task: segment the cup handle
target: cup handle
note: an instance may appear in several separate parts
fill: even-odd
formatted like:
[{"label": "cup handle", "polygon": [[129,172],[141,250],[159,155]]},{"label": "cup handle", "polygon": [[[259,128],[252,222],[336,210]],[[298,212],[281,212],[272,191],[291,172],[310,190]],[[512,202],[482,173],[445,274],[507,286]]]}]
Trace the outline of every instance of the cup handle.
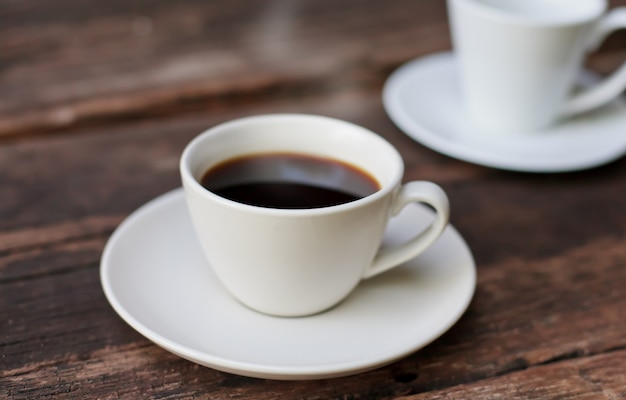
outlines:
[{"label": "cup handle", "polygon": [[379,250],[374,259],[363,275],[363,280],[375,276],[413,258],[425,250],[441,235],[449,220],[449,201],[444,191],[437,185],[431,182],[423,181],[414,181],[406,184],[401,187],[392,207],[392,215],[398,215],[402,209],[410,203],[419,202],[432,206],[436,212],[436,218],[431,224],[418,234],[406,242],[394,247]]},{"label": "cup handle", "polygon": [[[561,113],[564,117],[572,116],[584,112],[589,111],[602,105],[619,96],[626,87],[626,62],[608,77],[598,84],[589,88],[569,99],[565,104]],[[614,9],[601,19],[595,26],[590,34],[589,39],[588,48],[592,49],[596,47],[611,33],[616,30],[626,28],[626,7],[620,7]]]}]

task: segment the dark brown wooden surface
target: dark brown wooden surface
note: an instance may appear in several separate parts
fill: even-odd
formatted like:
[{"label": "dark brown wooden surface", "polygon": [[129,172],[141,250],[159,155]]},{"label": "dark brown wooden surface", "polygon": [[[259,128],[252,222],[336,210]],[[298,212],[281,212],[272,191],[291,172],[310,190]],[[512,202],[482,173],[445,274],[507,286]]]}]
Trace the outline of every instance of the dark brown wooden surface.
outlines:
[{"label": "dark brown wooden surface", "polygon": [[[405,136],[386,116],[380,100],[381,85],[392,70],[409,59],[450,48],[445,4],[442,0],[396,1],[351,0],[323,1],[164,1],[160,0],[89,2],[74,0],[0,1],[0,398],[89,398],[392,399],[619,399],[626,398],[626,159],[584,172],[548,175],[505,172],[465,163],[433,152]],[[176,163],[184,145],[205,128],[236,117],[269,112],[306,112],[332,116],[358,123],[382,134],[400,150],[407,164],[406,180],[425,179],[440,183],[452,198],[452,222],[471,247],[478,265],[478,287],[468,311],[451,330],[427,347],[387,367],[345,378],[303,382],[286,382],[239,377],[195,365],[158,348],[123,322],[109,306],[99,285],[99,258],[108,236],[125,217],[144,202],[180,184]],[[616,34],[590,59],[589,66],[604,74],[626,59],[626,34]],[[612,6],[626,5],[622,0],[610,2]]]}]

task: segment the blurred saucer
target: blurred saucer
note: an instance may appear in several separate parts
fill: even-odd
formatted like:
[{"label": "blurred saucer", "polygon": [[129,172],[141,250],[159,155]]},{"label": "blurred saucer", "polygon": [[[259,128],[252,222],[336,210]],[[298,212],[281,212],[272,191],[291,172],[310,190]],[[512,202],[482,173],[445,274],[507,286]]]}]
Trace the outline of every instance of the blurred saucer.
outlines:
[{"label": "blurred saucer", "polygon": [[[280,318],[257,313],[239,303],[222,288],[204,257],[194,234],[182,190],[178,189],[152,200],[130,215],[116,230],[108,241],[102,256],[100,274],[105,295],[114,309],[130,326],[161,347],[190,361],[222,371],[253,377],[292,380],[329,378],[353,374],[383,366],[408,355],[425,346],[448,330],[461,316],[469,304],[475,290],[476,272],[473,257],[464,240],[452,226],[448,226],[436,243],[415,259],[393,270],[363,282],[345,301],[327,312],[304,318]],[[433,218],[432,211],[416,204],[404,209],[402,218],[393,219],[385,237],[386,245],[401,242]]]},{"label": "blurred saucer", "polygon": [[[626,105],[623,99],[618,99],[594,111],[564,121],[560,124],[544,131],[513,135],[505,134],[498,136],[484,134],[470,124],[464,112],[456,71],[454,54],[447,52],[426,56],[409,62],[392,73],[385,84],[383,92],[383,101],[386,111],[394,123],[409,136],[424,145],[443,154],[472,163],[501,169],[530,172],[563,172],[586,169],[616,160],[626,154]],[[586,85],[595,79],[590,73],[581,75],[580,83]]]}]

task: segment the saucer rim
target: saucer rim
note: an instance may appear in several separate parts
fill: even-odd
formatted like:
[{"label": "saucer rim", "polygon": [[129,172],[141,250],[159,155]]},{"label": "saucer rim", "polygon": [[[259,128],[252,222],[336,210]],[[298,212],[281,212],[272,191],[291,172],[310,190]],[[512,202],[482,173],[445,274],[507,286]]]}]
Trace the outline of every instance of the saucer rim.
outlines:
[{"label": "saucer rim", "polygon": [[427,341],[416,342],[414,346],[401,346],[396,352],[386,351],[382,356],[337,363],[306,366],[281,366],[239,361],[197,350],[162,335],[145,325],[132,315],[117,297],[110,278],[111,257],[130,228],[143,220],[161,212],[165,208],[170,207],[184,196],[182,188],[177,188],[153,198],[136,209],[121,222],[108,239],[102,254],[100,266],[100,279],[105,296],[114,310],[126,323],[143,336],[165,350],[187,360],[216,370],[256,378],[283,380],[309,380],[335,378],[369,371],[391,363],[407,356],[428,345],[441,336],[457,323],[470,305],[476,290],[476,264],[471,250],[463,238],[451,224],[447,227],[458,240],[463,252],[467,254],[471,280],[467,284],[469,290],[453,313],[449,314],[447,323],[431,333]]},{"label": "saucer rim", "polygon": [[[398,95],[404,81],[419,73],[419,68],[426,68],[430,64],[455,63],[455,55],[451,50],[423,55],[401,65],[391,73],[385,82],[382,92],[383,107],[391,120],[402,132],[417,142],[441,154],[460,160],[483,166],[509,171],[539,173],[564,173],[584,170],[601,166],[617,160],[626,155],[626,134],[621,146],[605,146],[606,150],[600,155],[587,156],[581,153],[578,157],[570,157],[563,160],[552,158],[547,158],[540,161],[518,157],[513,157],[509,154],[501,155],[479,146],[473,146],[469,148],[459,141],[449,139],[425,125],[415,115],[411,116],[403,109],[404,103]],[[621,96],[598,109],[604,108],[609,105],[619,105],[626,111],[626,103]],[[593,73],[584,70],[583,74],[588,78],[596,78]],[[534,132],[523,138],[532,139],[535,133],[540,140],[540,132]]]}]

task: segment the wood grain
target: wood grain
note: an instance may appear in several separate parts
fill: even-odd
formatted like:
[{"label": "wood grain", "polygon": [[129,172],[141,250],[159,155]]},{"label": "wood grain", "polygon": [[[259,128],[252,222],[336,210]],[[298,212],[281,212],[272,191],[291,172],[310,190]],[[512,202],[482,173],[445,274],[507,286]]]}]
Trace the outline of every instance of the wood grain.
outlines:
[{"label": "wood grain", "polygon": [[626,398],[626,378],[624,374],[624,366],[626,362],[626,351],[618,350],[599,355],[571,361],[559,362],[530,368],[503,376],[489,379],[473,384],[461,385],[452,388],[420,395],[413,395],[399,398],[406,400],[431,399],[447,399],[456,400],[478,398],[487,400],[506,399],[512,398],[519,399],[555,399],[573,398],[582,400],[603,399],[616,400]]},{"label": "wood grain", "polygon": [[[527,383],[542,378],[545,382],[535,390],[550,391],[550,386],[559,383],[564,369],[582,368],[598,356],[616,354],[622,357],[606,366],[613,373],[621,369],[626,345],[626,295],[622,284],[626,276],[626,253],[622,241],[602,241],[558,256],[527,263],[519,260],[483,266],[479,269],[478,292],[465,317],[443,337],[427,348],[388,367],[360,375],[328,381],[303,382],[278,382],[238,377],[194,365],[160,349],[138,335],[116,316],[104,299],[99,287],[97,258],[102,241],[96,239],[15,256],[1,267],[3,274],[18,264],[22,268],[36,266],[43,259],[48,260],[48,272],[19,280],[1,281],[2,299],[10,299],[17,307],[1,304],[3,370],[0,374],[1,386],[7,395],[51,394],[67,398],[133,397],[140,394],[165,398],[192,397],[209,391],[219,397],[228,397],[234,389],[243,398],[339,398],[341,393],[350,393],[359,398],[391,398],[404,394],[426,393],[445,388],[459,390],[459,398],[471,394],[473,390],[494,390],[512,379],[522,385],[523,377],[515,378],[515,373],[543,368],[551,371],[532,375]],[[583,390],[579,385],[562,384],[551,394],[556,398]],[[609,390],[626,390],[623,380],[616,379]],[[598,253],[606,254],[604,261],[591,262]]]},{"label": "wood grain", "polygon": [[[69,398],[133,398],[141,395],[162,398],[193,398],[210,392],[218,398],[236,394],[242,398],[345,398],[390,398],[470,385],[468,394],[497,378],[538,367],[559,369],[561,364],[613,352],[626,347],[626,291],[623,286],[626,275],[625,171],[626,164],[623,160],[593,171],[553,176],[532,176],[490,170],[441,156],[409,140],[384,117],[377,93],[346,88],[329,94],[299,97],[297,106],[281,97],[260,107],[253,103],[236,108],[158,121],[138,121],[59,136],[33,138],[0,147],[0,161],[20,168],[2,168],[3,189],[14,202],[0,202],[2,221],[0,263],[0,306],[2,365],[1,386],[7,395],[28,397],[45,394]],[[351,377],[317,382],[277,382],[238,377],[193,365],[150,344],[116,316],[102,295],[98,277],[100,250],[113,228],[132,210],[154,196],[178,185],[177,160],[184,144],[199,131],[216,122],[252,112],[278,109],[339,115],[385,134],[401,151],[407,162],[406,179],[430,179],[444,186],[453,202],[453,223],[470,244],[479,266],[477,294],[464,318],[443,337],[421,351],[386,368]],[[573,395],[581,388],[574,385],[569,389]],[[619,380],[612,389],[620,390]]]},{"label": "wood grain", "polygon": [[[263,0],[254,2],[230,1],[228,5],[192,0],[178,1],[175,7],[163,0],[106,4],[63,0],[54,2],[5,1],[0,6],[0,137],[43,131],[53,131],[94,121],[151,114],[156,109],[174,110],[201,107],[202,102],[219,97],[240,97],[284,90],[309,90],[335,84],[345,85],[360,79],[386,76],[400,64],[418,56],[450,48],[445,2],[441,0],[395,0],[392,7],[384,2],[349,0],[334,1],[331,12],[328,5],[310,0],[294,1]],[[614,39],[590,63],[592,68],[603,73],[611,72],[626,56],[626,51],[621,44],[626,36],[618,33],[619,39]],[[612,0],[611,7],[626,5],[626,0]],[[72,11],[59,13],[59,9]]]},{"label": "wood grain", "polygon": [[[76,0],[0,1],[0,398],[187,399],[199,398],[290,399],[615,399],[626,398],[626,158],[588,171],[563,174],[525,174],[493,170],[446,157],[418,144],[395,127],[383,110],[380,95],[385,79],[396,66],[418,56],[450,48],[444,0],[405,1],[339,0],[332,2],[266,0],[248,1],[155,0],[88,2]],[[180,185],[177,162],[186,142],[208,127],[237,117],[275,112],[298,112],[328,115],[357,123],[384,135],[401,153],[406,165],[405,180],[429,179],[443,186],[451,200],[453,224],[470,245],[478,266],[478,287],[470,307],[458,323],[431,345],[389,366],[358,375],[329,380],[285,382],[240,377],[195,365],[157,347],[124,323],[106,301],[99,282],[99,261],[104,244],[117,225],[131,212],[150,199]],[[613,35],[589,61],[590,68],[606,74],[625,60],[624,32]],[[613,0],[611,7],[626,6],[626,0]]]},{"label": "wood grain", "polygon": [[[27,2],[6,2],[0,12],[3,50],[0,61],[0,116],[0,135],[18,131],[69,126],[83,120],[148,112],[154,107],[169,106],[222,96],[243,95],[300,86],[304,88],[336,82],[345,85],[358,71],[387,68],[415,55],[445,47],[448,40],[444,3],[439,0],[428,0],[419,2],[401,1],[393,8],[373,1],[342,0],[333,4],[332,12],[328,12],[328,5],[313,1],[288,2],[267,0],[254,2],[233,1],[226,5],[195,1],[177,2],[176,7],[165,1],[119,4],[115,7],[65,0],[53,7],[71,8],[73,12],[50,15],[51,5],[32,5]],[[416,25],[411,15],[419,15],[423,23]],[[423,35],[430,40],[418,40]]]}]

